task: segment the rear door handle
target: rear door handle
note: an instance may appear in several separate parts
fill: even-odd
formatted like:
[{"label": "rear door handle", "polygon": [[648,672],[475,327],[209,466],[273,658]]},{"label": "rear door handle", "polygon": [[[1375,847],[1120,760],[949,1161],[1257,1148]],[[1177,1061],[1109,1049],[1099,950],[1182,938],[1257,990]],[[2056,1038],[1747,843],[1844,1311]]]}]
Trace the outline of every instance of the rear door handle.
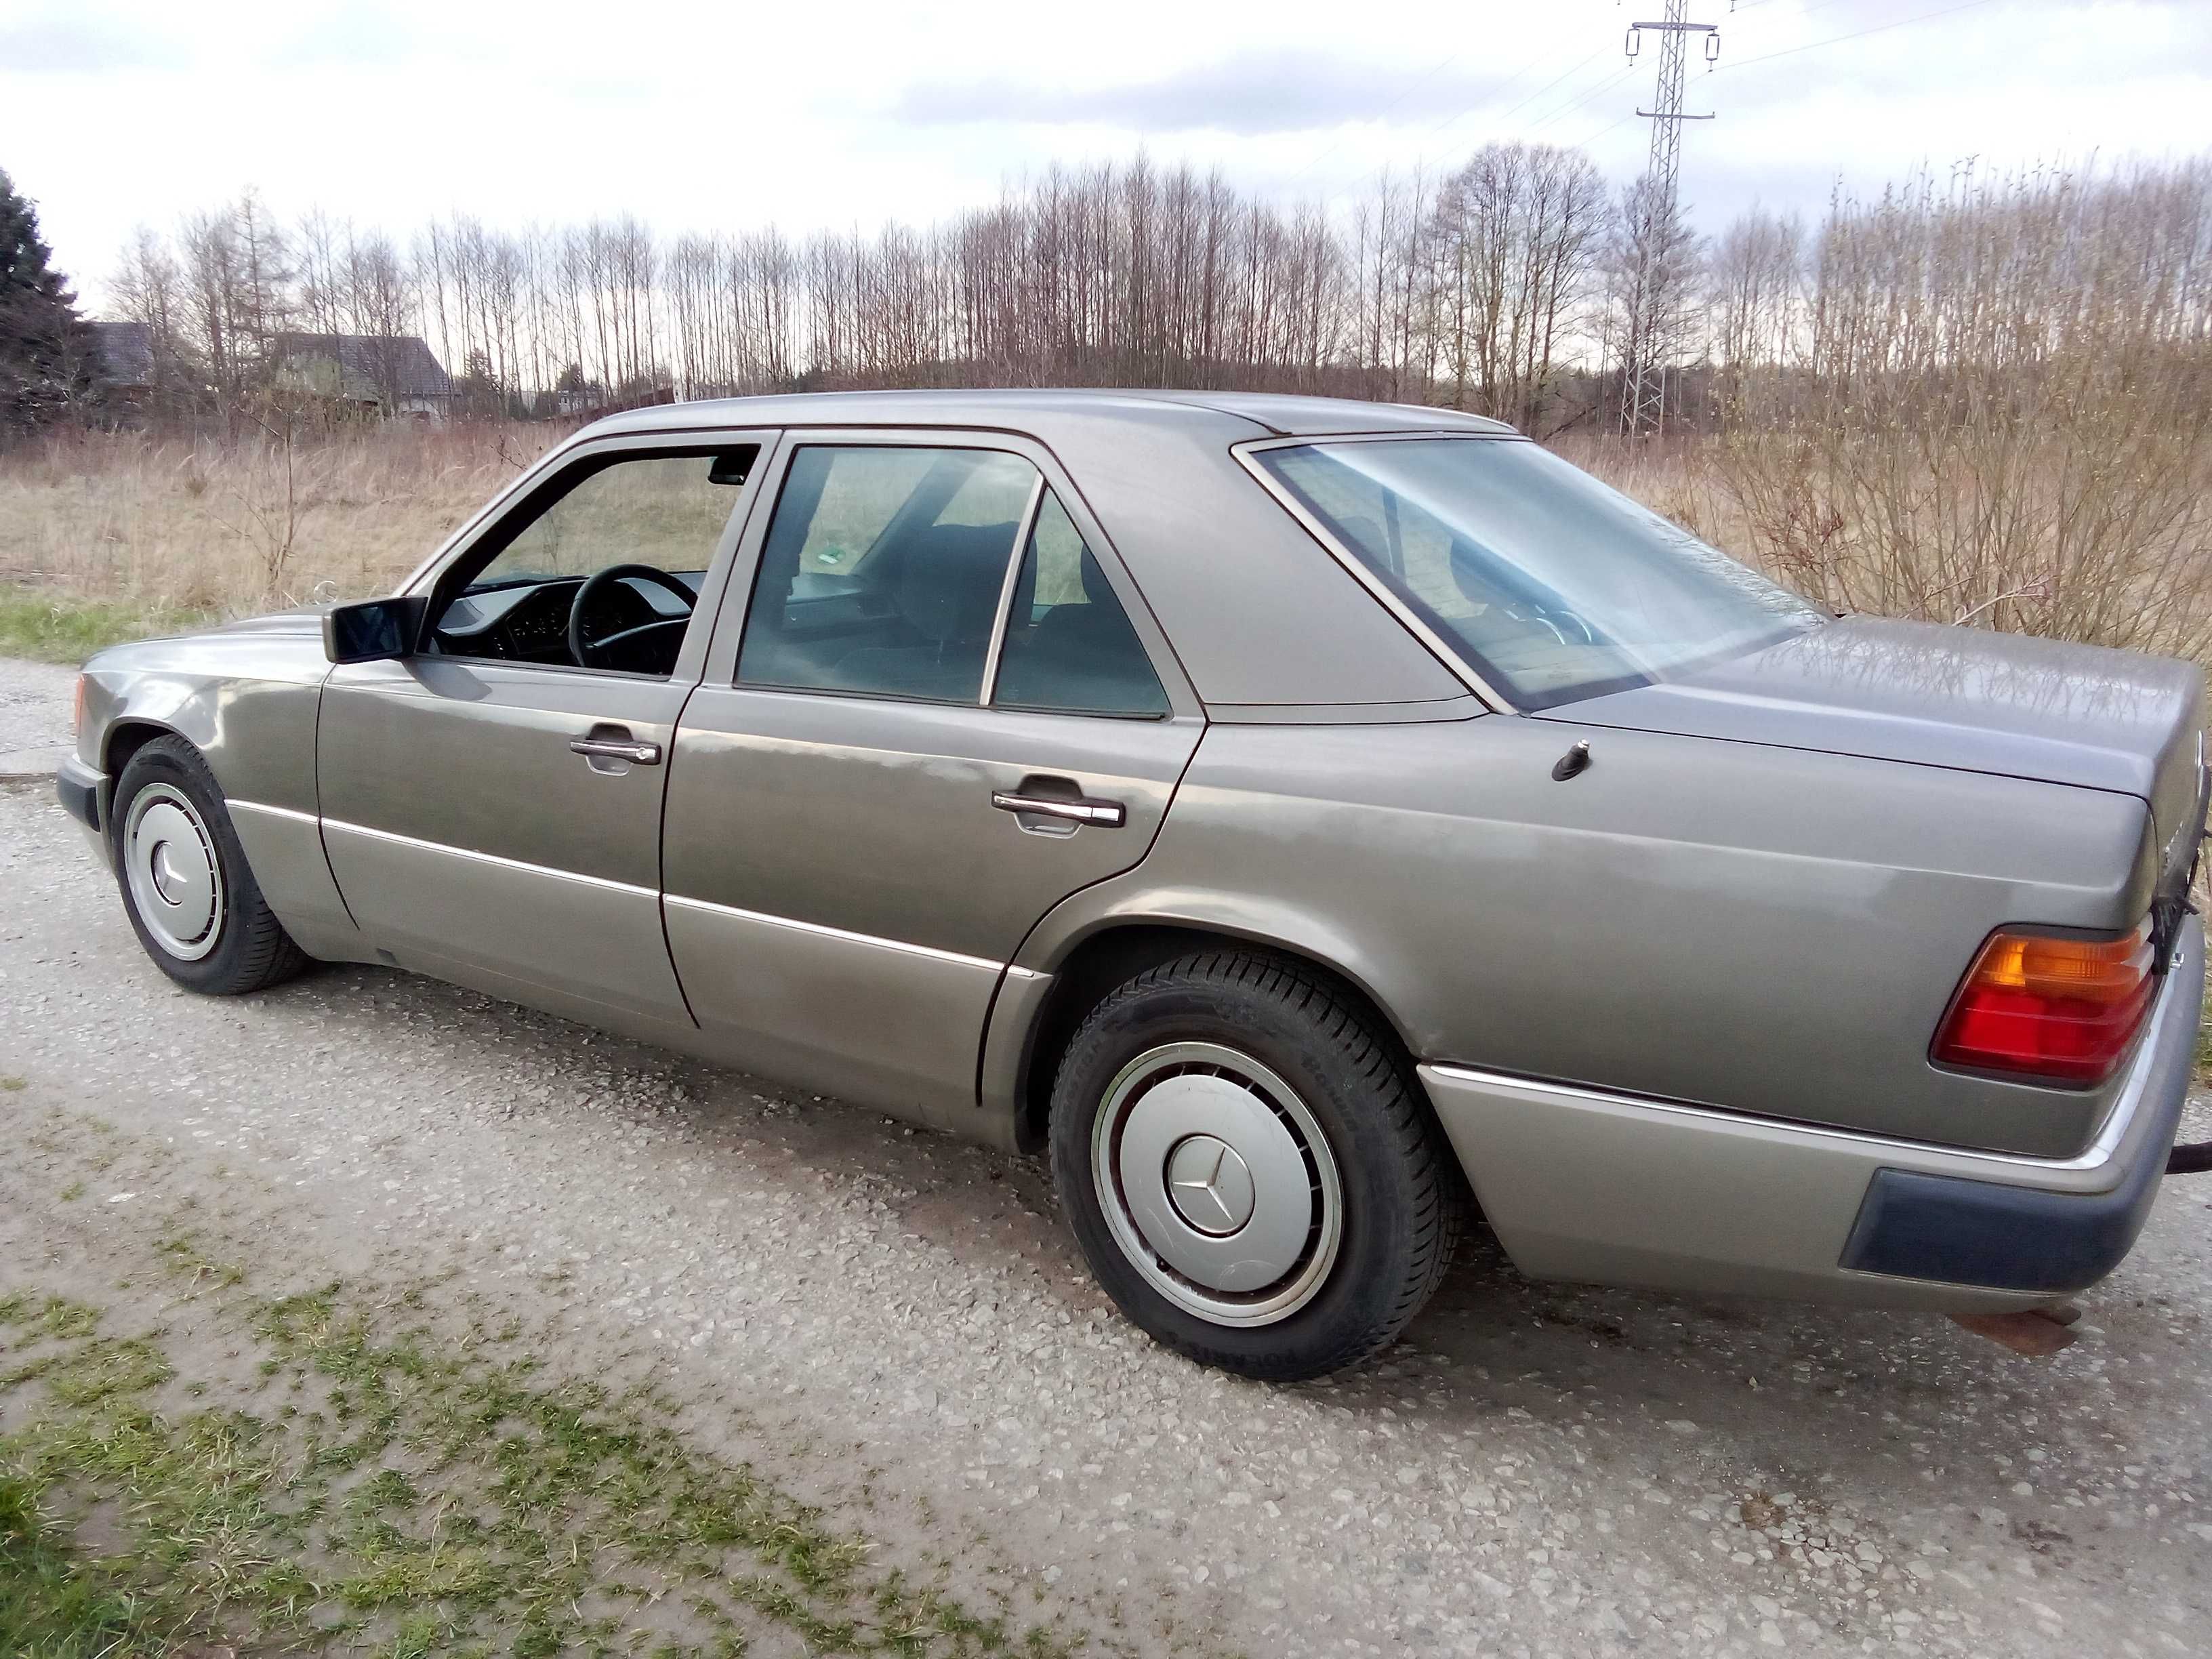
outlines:
[{"label": "rear door handle", "polygon": [[659,765],[662,757],[661,747],[657,744],[632,740],[592,738],[571,739],[568,745],[572,752],[586,757],[622,760],[641,765]]},{"label": "rear door handle", "polygon": [[1074,799],[996,792],[991,797],[994,807],[1018,814],[1032,814],[1079,824],[1106,828],[1122,827],[1126,822],[1126,810],[1122,803],[1084,798]]}]

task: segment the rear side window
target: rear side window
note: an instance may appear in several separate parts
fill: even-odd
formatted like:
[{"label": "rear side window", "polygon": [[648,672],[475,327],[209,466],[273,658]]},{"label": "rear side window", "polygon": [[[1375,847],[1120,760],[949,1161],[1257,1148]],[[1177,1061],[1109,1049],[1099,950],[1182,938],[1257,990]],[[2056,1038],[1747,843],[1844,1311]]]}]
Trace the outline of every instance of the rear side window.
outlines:
[{"label": "rear side window", "polygon": [[1321,441],[1256,452],[1259,461],[1388,592],[1524,709],[1538,709],[1685,675],[1711,662],[1748,653],[1822,624],[1827,618],[1800,599],[1532,442],[1455,436],[1363,441]]},{"label": "rear side window", "polygon": [[766,540],[739,651],[739,683],[980,703],[990,639],[1019,526],[1040,480],[1034,466],[1018,456],[993,450],[811,446],[799,450],[789,468]]},{"label": "rear side window", "polygon": [[993,700],[995,706],[1047,711],[1159,717],[1170,712],[1168,699],[1129,620],[1088,546],[1054,495],[1048,491],[1042,501],[1016,581]]}]

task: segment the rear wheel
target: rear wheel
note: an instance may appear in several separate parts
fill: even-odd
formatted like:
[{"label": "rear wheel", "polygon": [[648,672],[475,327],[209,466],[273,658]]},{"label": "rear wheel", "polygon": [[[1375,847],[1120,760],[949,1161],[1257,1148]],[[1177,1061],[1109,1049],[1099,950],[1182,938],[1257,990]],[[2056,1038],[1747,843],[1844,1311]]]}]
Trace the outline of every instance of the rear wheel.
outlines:
[{"label": "rear wheel", "polygon": [[270,912],[246,861],[217,785],[202,755],[185,739],[172,736],[152,740],[137,750],[118,779],[112,811],[116,868],[126,914],[148,954],[172,979],[193,990],[212,994],[235,994],[260,990],[299,973],[308,961]]},{"label": "rear wheel", "polygon": [[1137,976],[1102,1000],[1077,1031],[1055,1079],[1050,1131],[1055,1182],[1091,1269],[1129,1318],[1162,1341],[1204,1363],[1268,1380],[1298,1380],[1358,1363],[1396,1338],[1433,1290],[1450,1257],[1458,1221],[1457,1194],[1444,1149],[1394,1042],[1364,1009],[1298,964],[1249,951],[1188,956]]}]

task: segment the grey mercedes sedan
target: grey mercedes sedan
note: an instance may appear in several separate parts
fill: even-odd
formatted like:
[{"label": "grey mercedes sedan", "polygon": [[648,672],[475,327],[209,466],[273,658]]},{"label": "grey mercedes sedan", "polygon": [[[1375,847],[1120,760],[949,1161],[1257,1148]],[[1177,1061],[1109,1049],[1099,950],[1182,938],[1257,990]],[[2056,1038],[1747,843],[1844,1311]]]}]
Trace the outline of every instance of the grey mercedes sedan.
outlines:
[{"label": "grey mercedes sedan", "polygon": [[1435,1286],[1470,1216],[1532,1277],[1985,1314],[2040,1309],[2107,1274],[2135,1241],[2168,1158],[2197,1046],[2204,937],[2186,900],[2206,812],[2202,678],[2186,664],[1975,630],[1826,615],[1503,427],[1436,410],[1261,395],[1042,391],[827,394],[674,405],[608,418],[557,447],[386,599],[103,651],[84,668],[76,754],[59,775],[153,961],[194,990],[252,993],[319,961],[386,963],[471,987],[1007,1148],[1045,1149],[1085,1257],[1132,1321],[1196,1359],[1264,1378],[1304,1378],[1360,1360],[1400,1334]]}]

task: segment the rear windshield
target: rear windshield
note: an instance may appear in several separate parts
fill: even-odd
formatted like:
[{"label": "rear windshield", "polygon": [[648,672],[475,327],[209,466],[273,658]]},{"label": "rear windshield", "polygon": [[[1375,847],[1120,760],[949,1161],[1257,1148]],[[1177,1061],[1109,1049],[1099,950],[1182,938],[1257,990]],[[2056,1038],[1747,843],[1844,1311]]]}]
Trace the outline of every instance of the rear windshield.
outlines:
[{"label": "rear windshield", "polygon": [[1747,653],[1820,624],[1824,613],[1565,461],[1527,441],[1444,438],[1317,443],[1259,451],[1255,458],[1380,581],[1490,683],[1522,708],[1540,708],[1681,675],[1720,659]]}]

